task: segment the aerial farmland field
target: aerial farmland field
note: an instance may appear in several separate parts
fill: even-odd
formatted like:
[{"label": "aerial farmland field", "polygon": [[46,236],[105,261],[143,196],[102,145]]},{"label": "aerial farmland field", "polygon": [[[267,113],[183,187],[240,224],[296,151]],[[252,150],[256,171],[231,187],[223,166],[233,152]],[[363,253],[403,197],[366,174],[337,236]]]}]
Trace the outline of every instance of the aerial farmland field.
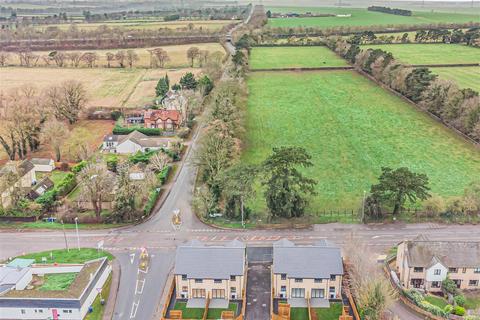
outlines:
[{"label": "aerial farmland field", "polygon": [[[248,81],[249,95],[245,150],[242,161],[258,163],[267,157],[274,146],[301,146],[306,148],[313,158],[314,167],[303,170],[306,175],[318,181],[317,191],[318,195],[314,197],[309,210],[314,215],[324,209],[359,209],[363,191],[368,190],[379,174],[382,166],[398,167],[405,166],[414,171],[426,173],[430,177],[432,192],[448,197],[462,194],[465,187],[476,176],[480,175],[480,150],[429,117],[355,72],[345,71],[322,71],[318,72],[257,72],[250,75]],[[252,206],[256,212],[265,211],[265,205],[258,195]]]},{"label": "aerial farmland field", "polygon": [[274,12],[281,12],[286,13],[290,12],[303,13],[308,12],[341,15],[352,15],[349,17],[311,17],[289,18],[275,18],[269,19],[268,26],[275,27],[315,27],[324,28],[346,26],[392,25],[401,25],[424,24],[447,22],[452,23],[466,23],[480,20],[480,13],[452,13],[440,12],[414,11],[412,16],[402,16],[369,11],[365,8],[338,8],[308,7],[272,7],[268,9]]},{"label": "aerial farmland field", "polygon": [[250,60],[250,69],[269,69],[288,68],[311,67],[330,67],[347,66],[345,60],[339,57],[332,51],[326,47],[322,46],[314,46],[310,47],[257,47],[252,49]]},{"label": "aerial farmland field", "polygon": [[456,82],[460,88],[470,88],[480,92],[480,67],[437,67],[435,68],[429,68],[433,73],[438,74],[440,78],[451,80]]},{"label": "aerial farmland field", "polygon": [[392,53],[395,58],[407,64],[457,64],[480,63],[480,49],[464,45],[456,44],[383,44],[381,45],[366,45],[361,47],[364,48],[381,49]]}]

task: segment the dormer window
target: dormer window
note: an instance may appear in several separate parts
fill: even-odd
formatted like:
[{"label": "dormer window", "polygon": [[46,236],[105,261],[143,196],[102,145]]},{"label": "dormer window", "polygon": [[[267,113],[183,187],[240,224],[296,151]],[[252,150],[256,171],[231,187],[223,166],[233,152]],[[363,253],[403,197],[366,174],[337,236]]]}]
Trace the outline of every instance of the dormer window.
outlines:
[{"label": "dormer window", "polygon": [[414,272],[417,273],[423,272],[423,267],[414,267]]},{"label": "dormer window", "polygon": [[434,275],[441,275],[441,269],[434,269]]}]

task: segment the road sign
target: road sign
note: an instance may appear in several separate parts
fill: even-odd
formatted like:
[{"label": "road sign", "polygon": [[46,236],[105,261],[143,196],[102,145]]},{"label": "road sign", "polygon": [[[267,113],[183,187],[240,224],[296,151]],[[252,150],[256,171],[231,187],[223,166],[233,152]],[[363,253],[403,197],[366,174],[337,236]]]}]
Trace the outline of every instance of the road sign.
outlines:
[{"label": "road sign", "polygon": [[97,249],[99,250],[103,250],[104,242],[104,240],[102,240],[98,242],[97,245]]}]

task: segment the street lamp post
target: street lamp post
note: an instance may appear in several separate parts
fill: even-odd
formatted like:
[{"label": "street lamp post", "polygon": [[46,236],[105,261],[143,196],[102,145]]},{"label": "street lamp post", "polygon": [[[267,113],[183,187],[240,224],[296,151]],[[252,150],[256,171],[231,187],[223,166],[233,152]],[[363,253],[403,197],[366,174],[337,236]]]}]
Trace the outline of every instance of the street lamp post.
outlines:
[{"label": "street lamp post", "polygon": [[79,252],[80,250],[80,241],[79,236],[78,221],[78,217],[75,217],[74,221],[75,220],[76,231],[77,239],[77,245]]},{"label": "street lamp post", "polygon": [[66,235],[64,225],[64,223],[62,219],[61,221],[63,232],[64,238],[67,252],[69,252],[69,249]]},{"label": "street lamp post", "polygon": [[364,223],[365,207],[365,201],[366,195],[366,191],[364,190],[362,202],[362,215],[361,222]]}]

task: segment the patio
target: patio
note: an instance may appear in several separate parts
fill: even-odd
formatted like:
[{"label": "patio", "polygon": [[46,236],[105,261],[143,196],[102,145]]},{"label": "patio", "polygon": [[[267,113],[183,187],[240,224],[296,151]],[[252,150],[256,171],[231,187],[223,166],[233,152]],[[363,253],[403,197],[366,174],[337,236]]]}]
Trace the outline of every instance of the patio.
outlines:
[{"label": "patio", "polygon": [[[330,307],[330,303],[327,299],[319,298],[311,298],[310,303],[312,308],[328,308]],[[307,308],[307,300],[304,298],[291,298],[287,300],[287,303],[290,304],[291,308]]]}]

